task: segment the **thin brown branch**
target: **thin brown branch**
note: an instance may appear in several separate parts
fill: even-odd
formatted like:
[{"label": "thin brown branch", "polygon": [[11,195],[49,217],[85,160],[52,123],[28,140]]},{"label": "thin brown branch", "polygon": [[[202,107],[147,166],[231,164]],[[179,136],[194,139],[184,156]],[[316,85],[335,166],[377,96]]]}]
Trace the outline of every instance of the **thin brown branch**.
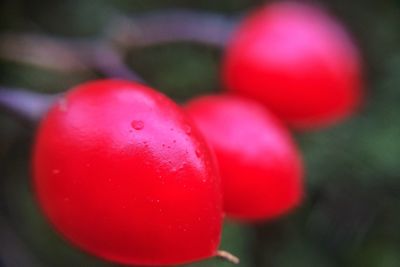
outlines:
[{"label": "thin brown branch", "polygon": [[14,88],[10,88],[0,87],[0,110],[3,110],[9,113],[18,118],[24,122],[29,123],[34,123],[40,120],[43,115],[60,95],[59,94],[51,95],[33,92],[27,90]]},{"label": "thin brown branch", "polygon": [[216,13],[196,11],[187,9],[167,9],[169,10],[153,11],[139,15],[129,17],[120,15],[113,18],[107,30],[108,35],[111,40],[128,47],[140,47],[173,42],[188,42],[220,47],[224,47],[232,32],[237,23],[237,19],[221,15]]},{"label": "thin brown branch", "polygon": [[30,64],[41,67],[63,72],[89,72],[96,71],[107,77],[120,78],[131,80],[143,81],[138,75],[126,65],[120,53],[116,51],[113,47],[100,40],[73,39],[59,38],[36,34],[5,34],[0,36],[0,57],[12,61],[25,64]]},{"label": "thin brown branch", "polygon": [[191,42],[220,47],[224,46],[236,24],[236,20],[219,14],[182,9],[172,9],[146,13],[130,17],[119,15],[114,15],[105,31],[105,35],[97,39],[83,39],[63,38],[32,33],[8,34],[0,35],[0,57],[7,60],[63,72],[98,72],[106,76],[141,81],[140,77],[125,64],[123,57],[123,48],[140,47],[173,42]]},{"label": "thin brown branch", "polygon": [[29,64],[62,72],[74,72],[89,71],[88,67],[80,58],[76,50],[71,47],[67,42],[60,39],[42,35],[29,33],[13,34],[9,33],[0,35],[0,56],[1,58],[19,63]]}]

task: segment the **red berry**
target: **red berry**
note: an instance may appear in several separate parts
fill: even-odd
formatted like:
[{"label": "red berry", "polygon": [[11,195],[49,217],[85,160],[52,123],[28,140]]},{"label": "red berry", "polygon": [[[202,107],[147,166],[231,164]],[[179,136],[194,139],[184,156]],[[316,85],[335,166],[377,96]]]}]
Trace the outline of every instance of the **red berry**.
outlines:
[{"label": "red berry", "polygon": [[352,113],[360,100],[361,74],[360,60],[358,51],[343,28],[339,24],[326,14],[314,7],[292,3],[276,3],[258,10],[245,19],[227,46],[223,69],[223,80],[228,90],[256,99],[264,104],[286,122],[297,128],[313,128],[327,125],[345,117]]},{"label": "red berry", "polygon": [[130,265],[167,265],[184,263],[214,256],[219,245],[222,219],[222,199],[218,176],[208,150],[200,134],[195,130],[180,108],[162,94],[137,83],[115,80],[101,80],[83,84],[72,90],[50,110],[42,122],[38,131],[33,157],[34,185],[42,209],[56,229],[67,239],[84,250],[104,259]]},{"label": "red berry", "polygon": [[226,95],[219,96],[204,96],[191,101],[187,104],[186,109],[205,136],[210,145],[214,149],[220,170],[223,188],[224,208],[227,215],[237,219],[248,221],[267,219],[276,217],[285,213],[300,202],[302,194],[302,169],[300,156],[287,129],[282,126],[278,120],[261,105],[253,101]]}]

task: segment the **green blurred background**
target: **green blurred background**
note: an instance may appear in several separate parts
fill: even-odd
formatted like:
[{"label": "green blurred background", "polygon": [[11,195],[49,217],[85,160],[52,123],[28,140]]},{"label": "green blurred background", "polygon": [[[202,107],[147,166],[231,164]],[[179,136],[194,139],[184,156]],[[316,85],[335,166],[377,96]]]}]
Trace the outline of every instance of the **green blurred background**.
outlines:
[{"label": "green blurred background", "polygon": [[[344,266],[359,267],[400,267],[400,28],[400,1],[392,0],[381,1],[353,0],[316,0],[311,2],[323,6],[344,23],[357,42],[363,54],[366,89],[366,103],[358,115],[337,126],[317,132],[295,134],[305,158],[307,192],[304,204],[295,212],[281,220],[255,225],[241,225],[231,222],[226,223],[221,247],[239,256],[242,261],[240,266],[307,267]],[[29,180],[29,157],[34,129],[21,123],[8,114],[0,113],[0,267],[28,267],[115,266],[87,256],[62,241],[47,225],[40,213],[32,195]],[[174,7],[189,8],[236,16],[265,2],[254,0],[205,0],[201,1],[157,0],[0,0],[0,33],[32,32],[67,37],[95,37],[100,34],[114,12],[129,14]],[[130,49],[126,62],[152,85],[178,101],[182,101],[200,93],[217,91],[219,87],[219,64],[221,52],[218,48],[184,43]],[[63,72],[41,68],[8,60],[0,59],[0,85],[26,88],[42,92],[61,92],[80,82],[102,76],[95,73]],[[230,264],[214,259],[189,266],[230,266]]]}]

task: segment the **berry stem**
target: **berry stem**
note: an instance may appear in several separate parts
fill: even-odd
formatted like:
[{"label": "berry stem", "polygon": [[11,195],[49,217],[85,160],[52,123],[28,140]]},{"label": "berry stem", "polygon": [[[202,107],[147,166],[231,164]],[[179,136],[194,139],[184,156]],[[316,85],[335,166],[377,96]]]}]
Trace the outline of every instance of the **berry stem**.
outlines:
[{"label": "berry stem", "polygon": [[222,250],[218,250],[216,256],[229,262],[234,264],[238,264],[240,263],[240,259],[234,255],[226,251]]}]

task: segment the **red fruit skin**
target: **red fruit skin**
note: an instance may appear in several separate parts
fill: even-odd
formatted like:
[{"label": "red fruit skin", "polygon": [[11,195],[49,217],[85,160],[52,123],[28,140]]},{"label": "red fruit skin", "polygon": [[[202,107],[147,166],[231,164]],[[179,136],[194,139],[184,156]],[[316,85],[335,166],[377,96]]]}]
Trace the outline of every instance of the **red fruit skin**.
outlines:
[{"label": "red fruit skin", "polygon": [[230,218],[245,221],[257,221],[275,218],[286,213],[299,204],[303,194],[302,173],[302,165],[300,156],[287,129],[283,127],[279,121],[261,105],[254,101],[228,95],[210,95],[194,99],[186,104],[186,110],[204,135],[215,153],[222,181],[223,189],[224,210]]},{"label": "red fruit skin", "polygon": [[322,11],[314,7],[297,3],[283,2],[266,6],[249,15],[242,23],[228,44],[224,59],[222,72],[224,84],[228,90],[260,101],[287,123],[294,128],[306,130],[330,125],[350,115],[359,104],[361,97],[361,64],[358,51],[342,26]]},{"label": "red fruit skin", "polygon": [[128,265],[172,265],[190,262],[214,256],[220,241],[222,217],[222,198],[219,178],[207,147],[201,135],[192,127],[192,123],[178,106],[163,95],[140,84],[118,80],[100,80],[83,84],[73,89],[50,110],[39,127],[33,154],[33,177],[34,187],[41,207],[53,226],[68,240],[85,251],[107,260]]}]

